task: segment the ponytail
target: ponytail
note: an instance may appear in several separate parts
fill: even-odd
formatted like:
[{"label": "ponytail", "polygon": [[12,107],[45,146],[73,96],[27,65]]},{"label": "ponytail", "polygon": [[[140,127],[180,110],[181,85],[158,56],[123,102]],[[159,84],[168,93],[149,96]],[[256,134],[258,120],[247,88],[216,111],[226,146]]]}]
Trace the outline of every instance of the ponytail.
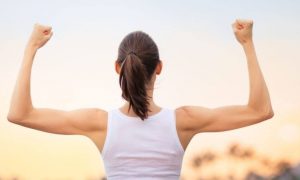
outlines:
[{"label": "ponytail", "polygon": [[158,63],[160,62],[159,57],[158,49],[155,43],[150,36],[145,33],[141,31],[136,31],[127,35],[122,41],[119,47],[118,52],[118,57],[117,61],[121,67],[119,79],[119,83],[122,90],[122,97],[129,103],[129,107],[128,112],[132,108],[136,115],[140,117],[143,120],[148,118],[149,104],[150,106],[149,100],[150,98],[147,91],[149,83],[155,70]]},{"label": "ponytail", "polygon": [[142,62],[139,58],[135,53],[129,53],[125,58],[123,62],[120,74],[119,83],[121,87],[122,91],[122,97],[129,102],[129,111],[132,106],[133,111],[143,120],[147,118],[148,116],[149,97],[148,97],[146,89],[146,85],[148,82],[147,76],[147,72]]}]

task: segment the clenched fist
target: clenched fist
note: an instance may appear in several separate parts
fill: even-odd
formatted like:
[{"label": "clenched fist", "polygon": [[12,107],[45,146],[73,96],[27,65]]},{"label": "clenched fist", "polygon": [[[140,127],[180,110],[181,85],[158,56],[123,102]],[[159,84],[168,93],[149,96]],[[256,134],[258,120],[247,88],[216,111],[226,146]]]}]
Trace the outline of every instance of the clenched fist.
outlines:
[{"label": "clenched fist", "polygon": [[30,46],[37,49],[41,47],[45,44],[46,44],[48,40],[52,37],[53,34],[52,29],[50,26],[44,26],[39,24],[35,24],[33,30],[33,31],[29,40],[28,45],[29,46]]},{"label": "clenched fist", "polygon": [[253,21],[251,20],[245,20],[237,19],[232,25],[233,30],[236,38],[242,45],[248,42],[251,42],[252,40],[252,33]]}]

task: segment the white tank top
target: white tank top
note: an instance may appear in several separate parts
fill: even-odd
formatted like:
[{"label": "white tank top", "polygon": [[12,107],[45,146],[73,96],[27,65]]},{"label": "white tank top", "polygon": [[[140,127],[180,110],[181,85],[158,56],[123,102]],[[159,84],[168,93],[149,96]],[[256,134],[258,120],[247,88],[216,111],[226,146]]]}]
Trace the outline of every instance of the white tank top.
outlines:
[{"label": "white tank top", "polygon": [[179,180],[184,152],[184,151],[177,134],[175,116],[175,112],[173,109],[163,108],[157,113],[148,117],[148,118],[143,121],[138,117],[130,117],[123,113],[117,108],[108,111],[108,119],[106,139],[101,153],[103,158],[106,175],[108,180]]}]

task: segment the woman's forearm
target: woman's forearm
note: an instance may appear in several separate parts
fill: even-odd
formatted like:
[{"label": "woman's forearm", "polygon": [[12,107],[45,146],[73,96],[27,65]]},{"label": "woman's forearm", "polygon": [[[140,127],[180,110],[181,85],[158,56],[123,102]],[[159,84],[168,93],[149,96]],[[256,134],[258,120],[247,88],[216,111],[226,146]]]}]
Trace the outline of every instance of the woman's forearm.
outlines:
[{"label": "woman's forearm", "polygon": [[31,71],[34,57],[38,49],[45,45],[52,35],[51,27],[47,26],[43,26],[35,23],[33,30],[26,47],[24,52],[24,56],[14,89],[11,101],[10,109],[7,118],[11,121],[18,121],[24,119],[33,109],[32,100],[31,102],[30,85]]},{"label": "woman's forearm", "polygon": [[272,116],[273,115],[273,111],[269,94],[268,89],[261,70],[258,62],[257,58],[253,41],[252,40],[242,45],[245,53],[246,55],[249,74],[250,94],[249,93],[248,105],[252,108],[260,112],[267,116],[271,115]]},{"label": "woman's forearm", "polygon": [[17,79],[11,100],[11,104],[8,116],[9,119],[19,119],[25,116],[26,116],[26,114],[30,112],[30,111],[33,107],[31,99],[30,89],[30,85],[31,71],[34,57],[37,51],[37,48],[30,46],[32,45],[27,45],[26,49],[25,47],[24,55],[20,70]]}]

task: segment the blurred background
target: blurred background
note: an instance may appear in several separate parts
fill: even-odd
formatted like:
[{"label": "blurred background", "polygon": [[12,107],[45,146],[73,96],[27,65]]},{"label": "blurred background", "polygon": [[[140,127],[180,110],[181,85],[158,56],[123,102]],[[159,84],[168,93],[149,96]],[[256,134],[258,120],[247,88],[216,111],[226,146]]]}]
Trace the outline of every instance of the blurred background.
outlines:
[{"label": "blurred background", "polygon": [[197,134],[192,140],[186,151],[182,168],[181,179],[292,179],[300,176],[300,61],[299,49],[300,35],[300,2],[295,0],[258,1],[230,0],[226,1],[216,0],[189,0],[185,1],[169,0],[163,1],[151,0],[106,1],[102,0],[44,1],[31,0],[25,1],[1,0],[0,13],[0,179],[42,179],[47,180],[57,179],[83,180],[105,179],[105,172],[101,156],[95,145],[87,138],[81,136],[52,134],[30,129],[10,123],[6,119],[11,96],[26,44],[35,22],[52,26],[54,34],[51,40],[40,50],[36,56],[32,72],[32,98],[35,106],[68,110],[84,107],[97,107],[108,110],[122,105],[121,93],[118,83],[118,76],[114,70],[114,62],[117,56],[117,48],[123,37],[131,31],[141,30],[149,34],[157,43],[164,66],[162,73],[156,80],[155,101],[162,106],[173,108],[183,105],[199,105],[209,107],[243,104],[247,103],[249,92],[249,83],[246,59],[241,47],[236,41],[232,32],[231,25],[236,18],[250,18],[254,20],[254,40],[260,65],[269,89],[275,115],[272,119],[252,126],[226,132]]}]

